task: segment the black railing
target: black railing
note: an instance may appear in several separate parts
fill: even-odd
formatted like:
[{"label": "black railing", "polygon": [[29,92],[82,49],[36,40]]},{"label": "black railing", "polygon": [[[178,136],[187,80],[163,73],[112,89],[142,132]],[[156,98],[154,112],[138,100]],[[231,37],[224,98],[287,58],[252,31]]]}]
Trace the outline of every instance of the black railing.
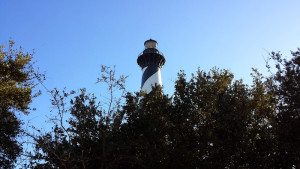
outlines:
[{"label": "black railing", "polygon": [[158,50],[154,48],[148,48],[146,49],[137,56],[140,56],[144,54],[154,53],[164,56],[163,53],[162,53]]}]

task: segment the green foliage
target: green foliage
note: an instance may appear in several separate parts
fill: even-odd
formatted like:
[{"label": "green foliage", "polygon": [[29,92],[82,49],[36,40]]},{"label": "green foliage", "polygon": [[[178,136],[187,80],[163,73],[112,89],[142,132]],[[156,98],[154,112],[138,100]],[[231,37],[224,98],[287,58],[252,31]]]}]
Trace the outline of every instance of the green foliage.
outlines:
[{"label": "green foliage", "polygon": [[29,105],[34,97],[33,90],[36,84],[33,80],[37,77],[41,79],[42,77],[41,75],[36,73],[31,65],[32,55],[28,53],[24,53],[21,48],[19,49],[14,49],[14,43],[11,39],[7,50],[5,50],[4,46],[0,46],[0,166],[4,168],[10,168],[13,164],[17,157],[20,153],[22,149],[16,139],[21,130],[20,126],[21,122],[16,116],[16,112],[21,112],[26,114],[29,113]]},{"label": "green foliage", "polygon": [[[82,90],[70,102],[69,108],[65,109],[68,104],[63,102],[71,94],[64,92],[53,91],[53,104],[57,106],[59,115],[51,132],[40,134],[34,137],[36,141],[36,150],[32,156],[30,167],[35,168],[99,168],[103,169],[140,168],[148,169],[183,168],[191,169],[204,168],[291,168],[299,167],[299,88],[300,84],[299,73],[299,51],[294,53],[292,60],[282,60],[279,54],[271,53],[278,71],[271,77],[263,77],[255,68],[252,73],[253,83],[250,87],[241,80],[234,80],[233,74],[226,70],[212,69],[208,73],[199,69],[189,81],[181,70],[175,83],[175,91],[173,96],[164,95],[160,86],[155,87],[151,93],[128,93],[124,96],[124,77],[116,78],[115,71],[103,66],[102,75],[97,81],[108,84],[108,102],[98,102],[96,97]],[[120,88],[121,97],[117,100],[112,92]],[[70,117],[65,124],[63,116],[69,113]]]},{"label": "green foliage", "polygon": [[283,168],[287,167],[291,168],[296,166],[300,168],[300,48],[296,52],[292,52],[292,59],[288,60],[287,59],[283,59],[281,54],[273,52],[271,56],[276,62],[275,66],[278,71],[270,78],[276,82],[273,86],[278,100],[277,105],[276,128],[277,150],[276,152],[277,160],[281,162],[277,166]]}]

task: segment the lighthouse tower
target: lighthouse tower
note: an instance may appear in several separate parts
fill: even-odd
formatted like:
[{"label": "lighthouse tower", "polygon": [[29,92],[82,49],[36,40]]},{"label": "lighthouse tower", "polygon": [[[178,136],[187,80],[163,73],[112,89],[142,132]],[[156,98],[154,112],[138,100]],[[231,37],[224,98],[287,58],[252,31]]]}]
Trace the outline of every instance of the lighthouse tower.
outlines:
[{"label": "lighthouse tower", "polygon": [[157,44],[158,43],[154,40],[150,39],[144,42],[145,50],[138,56],[137,61],[138,64],[141,68],[143,73],[142,77],[141,90],[147,93],[151,92],[153,86],[158,85],[162,86],[161,72],[161,68],[164,64],[165,63],[165,59],[162,53],[156,48]]}]

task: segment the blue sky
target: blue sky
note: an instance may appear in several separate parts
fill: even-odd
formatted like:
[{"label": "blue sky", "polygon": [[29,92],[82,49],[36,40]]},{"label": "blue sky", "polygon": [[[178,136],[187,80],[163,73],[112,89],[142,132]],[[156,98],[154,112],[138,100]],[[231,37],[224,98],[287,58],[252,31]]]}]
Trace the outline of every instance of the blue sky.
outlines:
[{"label": "blue sky", "polygon": [[[11,38],[15,40],[17,46],[21,46],[28,51],[35,51],[34,59],[41,70],[46,72],[47,79],[44,84],[50,89],[55,87],[59,88],[78,89],[85,86],[90,92],[101,93],[102,89],[95,83],[97,77],[100,73],[100,65],[116,66],[117,72],[128,76],[127,87],[128,91],[139,91],[141,76],[141,71],[136,62],[137,56],[144,49],[143,44],[149,37],[158,41],[160,50],[166,56],[166,63],[162,72],[165,93],[172,94],[176,75],[181,68],[188,74],[195,72],[198,67],[207,71],[214,66],[231,70],[237,79],[243,78],[248,84],[251,80],[250,76],[251,68],[256,67],[265,73],[264,58],[268,57],[268,51],[281,51],[286,54],[300,46],[300,0],[294,0],[227,0],[155,0],[151,1],[133,0],[112,0],[108,1],[96,0],[83,1],[75,0],[46,1],[30,0],[0,0],[0,44],[4,44]],[[32,103],[38,110],[29,117],[34,121],[42,122],[50,109],[50,97],[45,93]]]}]

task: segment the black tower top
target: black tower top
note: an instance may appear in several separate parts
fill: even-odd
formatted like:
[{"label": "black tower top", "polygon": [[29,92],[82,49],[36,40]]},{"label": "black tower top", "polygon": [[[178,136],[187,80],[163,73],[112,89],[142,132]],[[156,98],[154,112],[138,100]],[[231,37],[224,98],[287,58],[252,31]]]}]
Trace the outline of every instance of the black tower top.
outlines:
[{"label": "black tower top", "polygon": [[138,56],[137,61],[138,64],[142,69],[146,67],[151,65],[152,66],[162,67],[164,65],[165,61],[165,59],[162,53],[156,48],[157,44],[158,43],[154,40],[150,39],[144,42],[145,50]]}]

